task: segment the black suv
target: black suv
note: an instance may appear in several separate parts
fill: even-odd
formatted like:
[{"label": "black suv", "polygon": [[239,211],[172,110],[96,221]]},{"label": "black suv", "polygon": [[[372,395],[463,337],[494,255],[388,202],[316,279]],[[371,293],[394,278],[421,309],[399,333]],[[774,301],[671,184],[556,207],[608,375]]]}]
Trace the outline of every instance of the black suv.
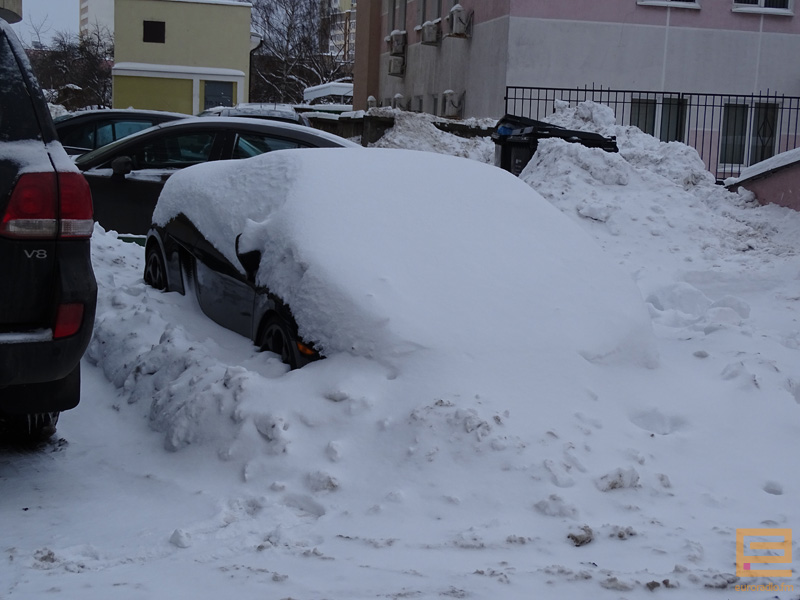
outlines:
[{"label": "black suv", "polygon": [[94,321],[97,287],[91,264],[90,239],[93,229],[92,201],[87,182],[74,166],[58,140],[52,119],[23,49],[8,24],[0,18],[0,283],[0,430],[13,437],[34,440],[45,438],[54,432],[59,412],[78,405],[80,390],[80,360],[90,340]]}]

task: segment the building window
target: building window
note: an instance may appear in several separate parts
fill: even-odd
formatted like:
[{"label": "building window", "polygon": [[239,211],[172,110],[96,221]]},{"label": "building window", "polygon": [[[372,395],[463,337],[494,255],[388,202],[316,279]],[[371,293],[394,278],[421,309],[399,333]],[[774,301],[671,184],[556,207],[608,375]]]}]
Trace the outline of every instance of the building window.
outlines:
[{"label": "building window", "polygon": [[660,6],[680,8],[700,9],[700,4],[698,0],[637,0],[637,5],[652,6]]},{"label": "building window", "polygon": [[749,164],[754,164],[773,156],[776,143],[776,131],[779,107],[776,103],[756,103],[754,108],[753,123],[753,127],[751,139],[751,152]]},{"label": "building window", "polygon": [[[658,137],[662,141],[666,142],[675,141],[683,141],[685,132],[687,103],[685,99],[664,97],[659,107],[655,98],[632,98],[631,103],[630,124],[639,128],[645,133]],[[660,125],[656,131],[656,123]]]},{"label": "building window", "polygon": [[396,30],[401,31],[406,31],[406,0],[389,0],[389,13],[388,17],[389,33]]},{"label": "building window", "polygon": [[753,105],[729,103],[725,105],[723,114],[720,159],[720,164],[745,165],[751,165],[772,157],[775,152],[777,138],[778,116],[780,108],[778,103],[757,102]]},{"label": "building window", "polygon": [[733,12],[765,12],[791,15],[793,7],[793,0],[733,0]]},{"label": "building window", "polygon": [[165,22],[161,21],[143,21],[143,42],[148,43],[165,43]]},{"label": "building window", "polygon": [[746,144],[748,108],[747,104],[736,104],[730,103],[725,105],[723,116],[721,139],[720,163],[725,164],[744,164],[744,157]]},{"label": "building window", "polygon": [[663,98],[662,105],[660,134],[659,139],[664,142],[679,141],[683,142],[686,120],[686,100],[678,98]]},{"label": "building window", "polygon": [[637,127],[645,133],[651,135],[655,135],[655,126],[656,100],[652,99],[631,99],[631,106],[630,124]]},{"label": "building window", "polygon": [[233,82],[213,81],[204,81],[204,109],[208,109],[217,106],[225,106],[229,107],[233,106]]}]

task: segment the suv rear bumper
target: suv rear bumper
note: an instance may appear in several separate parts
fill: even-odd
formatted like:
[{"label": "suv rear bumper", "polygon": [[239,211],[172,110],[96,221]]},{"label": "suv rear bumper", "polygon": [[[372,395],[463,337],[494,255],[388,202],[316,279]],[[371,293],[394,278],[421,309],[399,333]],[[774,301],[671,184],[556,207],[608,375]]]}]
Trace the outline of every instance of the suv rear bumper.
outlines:
[{"label": "suv rear bumper", "polygon": [[97,287],[89,256],[89,241],[70,246],[62,255],[58,269],[59,277],[55,296],[59,303],[82,303],[84,307],[82,324],[75,334],[59,339],[52,339],[52,331],[0,333],[0,412],[11,414],[61,411],[77,406],[79,395],[79,371],[81,358],[91,339],[95,318]]}]

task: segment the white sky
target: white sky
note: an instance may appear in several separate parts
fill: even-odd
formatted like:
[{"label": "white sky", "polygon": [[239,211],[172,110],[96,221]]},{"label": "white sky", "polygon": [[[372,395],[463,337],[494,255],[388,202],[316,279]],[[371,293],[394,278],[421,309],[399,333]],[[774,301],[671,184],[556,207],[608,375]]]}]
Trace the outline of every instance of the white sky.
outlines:
[{"label": "white sky", "polygon": [[23,0],[23,20],[13,26],[18,37],[26,44],[30,44],[36,27],[41,27],[42,40],[46,45],[58,31],[66,31],[77,33],[79,26],[79,0]]}]

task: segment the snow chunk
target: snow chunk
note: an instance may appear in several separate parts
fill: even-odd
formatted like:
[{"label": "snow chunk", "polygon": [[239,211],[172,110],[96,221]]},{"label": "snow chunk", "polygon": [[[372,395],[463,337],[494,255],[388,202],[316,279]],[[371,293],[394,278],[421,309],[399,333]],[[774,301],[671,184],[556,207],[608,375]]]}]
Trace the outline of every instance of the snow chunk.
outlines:
[{"label": "snow chunk", "polygon": [[633,468],[624,469],[618,468],[611,472],[597,479],[596,484],[599,490],[605,492],[617,489],[634,488],[639,487],[639,473]]}]

